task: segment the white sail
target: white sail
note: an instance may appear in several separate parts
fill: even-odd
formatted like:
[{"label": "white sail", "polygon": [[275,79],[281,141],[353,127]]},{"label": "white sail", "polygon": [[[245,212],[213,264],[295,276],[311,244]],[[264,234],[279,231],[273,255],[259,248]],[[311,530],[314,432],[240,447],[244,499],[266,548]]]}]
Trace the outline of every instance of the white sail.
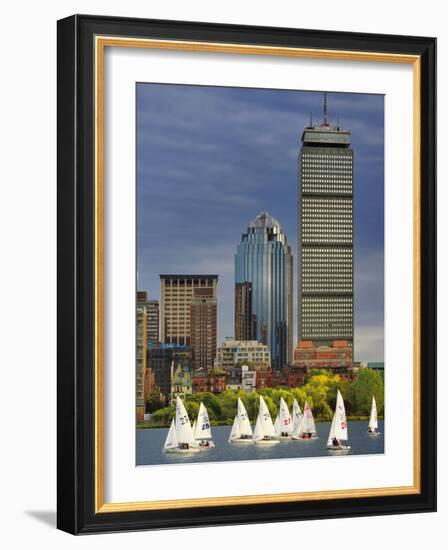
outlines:
[{"label": "white sail", "polygon": [[178,442],[176,434],[174,417],[173,417],[167,436],[166,441],[165,439],[164,449],[168,449],[175,448],[178,446]]},{"label": "white sail", "polygon": [[335,436],[334,430],[335,428],[335,424],[336,416],[334,413],[331,426],[327,442],[327,446],[330,446],[334,443],[332,443]]},{"label": "white sail", "polygon": [[260,405],[257,422],[259,418],[262,427],[261,429],[264,436],[275,437],[275,433],[274,428],[269,410],[262,396],[260,396]]},{"label": "white sail", "polygon": [[178,396],[176,399],[176,415],[175,426],[177,439],[180,444],[188,443],[190,445],[196,445],[193,432],[188,415],[183,402]]},{"label": "white sail", "polygon": [[345,408],[344,402],[341,394],[338,389],[337,395],[336,406],[334,416],[334,437],[340,440],[348,440],[348,429]]},{"label": "white sail", "polygon": [[376,403],[374,395],[372,399],[372,404],[370,418],[368,427],[373,430],[376,430],[378,427],[377,410]]},{"label": "white sail", "polygon": [[212,437],[210,422],[207,410],[203,403],[201,402],[200,406],[197,420],[194,432],[194,436],[196,440],[202,440],[211,439]]},{"label": "white sail", "polygon": [[279,413],[278,413],[275,420],[274,425],[274,430],[277,435],[280,435],[280,425],[279,427],[280,422]]},{"label": "white sail", "polygon": [[305,402],[303,415],[301,422],[300,433],[308,433],[315,434],[316,432],[315,424],[314,419],[311,408],[307,402]]},{"label": "white sail", "polygon": [[276,435],[286,434],[290,434],[292,430],[292,421],[290,413],[287,405],[282,396],[280,402],[279,412],[277,417],[278,421],[276,419],[276,424],[274,427]]},{"label": "white sail", "polygon": [[260,414],[259,416],[258,414],[253,436],[254,441],[258,441],[263,439],[264,435],[262,422],[260,418]]},{"label": "white sail", "polygon": [[296,399],[295,398],[293,403],[292,420],[292,426],[291,435],[298,436],[300,432],[300,429],[302,417],[302,413],[299,405]]},{"label": "white sail", "polygon": [[239,431],[238,419],[236,415],[234,419],[234,420],[230,434],[228,441],[230,442],[239,439],[241,436],[240,429]]},{"label": "white sail", "polygon": [[252,436],[252,429],[250,424],[249,417],[242,401],[239,397],[238,400],[238,409],[237,413],[239,430],[241,436]]}]

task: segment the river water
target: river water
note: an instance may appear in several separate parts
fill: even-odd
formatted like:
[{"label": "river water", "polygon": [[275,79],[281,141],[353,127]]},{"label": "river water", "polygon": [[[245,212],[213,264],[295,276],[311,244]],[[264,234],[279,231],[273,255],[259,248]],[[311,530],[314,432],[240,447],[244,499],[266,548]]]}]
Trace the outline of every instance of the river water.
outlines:
[{"label": "river water", "polygon": [[[294,458],[327,456],[341,454],[340,452],[333,452],[326,449],[327,440],[331,422],[318,422],[316,427],[319,438],[315,440],[281,440],[279,444],[269,447],[265,447],[253,444],[241,445],[228,443],[231,426],[220,426],[212,428],[213,440],[216,446],[206,451],[189,455],[164,453],[162,449],[169,428],[137,430],[137,448],[136,465],[173,464],[199,462],[237,461],[241,460]],[[363,455],[384,453],[384,428],[383,421],[379,421],[380,436],[372,437],[367,434],[368,421],[349,421],[348,431],[349,439],[347,443],[352,448],[345,454]]]}]

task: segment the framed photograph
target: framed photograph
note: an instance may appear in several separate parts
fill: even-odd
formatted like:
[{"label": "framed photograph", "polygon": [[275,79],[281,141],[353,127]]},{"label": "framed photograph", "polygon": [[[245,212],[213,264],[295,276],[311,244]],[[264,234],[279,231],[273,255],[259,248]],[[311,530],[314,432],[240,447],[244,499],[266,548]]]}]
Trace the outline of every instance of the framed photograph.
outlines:
[{"label": "framed photograph", "polygon": [[76,15],[58,22],[58,528],[74,534],[422,512],[436,510],[436,406],[435,79],[436,39],[424,37],[394,36]]}]

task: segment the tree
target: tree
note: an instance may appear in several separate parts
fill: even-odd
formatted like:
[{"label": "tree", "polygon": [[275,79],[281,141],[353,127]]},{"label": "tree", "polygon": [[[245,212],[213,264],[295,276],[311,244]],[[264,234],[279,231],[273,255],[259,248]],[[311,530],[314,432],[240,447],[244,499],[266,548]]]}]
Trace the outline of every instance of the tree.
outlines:
[{"label": "tree", "polygon": [[237,411],[237,401],[238,397],[236,392],[232,390],[227,390],[221,394],[219,399],[220,403],[220,420],[224,421],[229,422],[234,418]]},{"label": "tree", "polygon": [[175,414],[175,409],[174,405],[169,407],[165,407],[154,412],[151,418],[151,422],[155,424],[163,423],[164,424],[169,425],[171,421]]},{"label": "tree", "polygon": [[162,402],[161,398],[160,389],[158,386],[154,386],[154,387],[148,395],[146,401],[146,413],[152,413],[157,410],[162,406]]},{"label": "tree", "polygon": [[372,397],[375,396],[378,414],[382,415],[384,411],[384,381],[381,375],[377,372],[368,368],[360,369],[355,379],[351,384],[350,391],[353,409],[352,414],[363,415],[369,415],[371,409]]},{"label": "tree", "polygon": [[[237,411],[237,399],[241,398],[251,421],[255,422],[259,409],[260,396],[263,396],[273,420],[278,411],[281,398],[283,398],[291,411],[295,398],[302,409],[307,400],[317,420],[331,420],[335,407],[338,389],[344,398],[347,414],[359,416],[367,416],[370,412],[372,398],[374,394],[377,404],[378,414],[382,416],[384,408],[384,380],[381,374],[370,369],[361,369],[356,378],[352,381],[342,378],[328,370],[322,369],[316,369],[309,372],[305,385],[301,387],[291,388],[280,387],[274,388],[266,388],[251,392],[229,389],[220,394],[214,394],[210,392],[204,392],[192,394],[186,397],[185,405],[191,421],[197,418],[200,403],[203,402],[206,407],[212,423],[220,423],[231,424]],[[152,416],[151,422],[156,426],[163,424],[168,426],[175,413],[175,406],[156,409]],[[147,406],[156,406],[159,395],[155,388],[148,398]]]},{"label": "tree", "polygon": [[199,411],[199,404],[195,402],[191,401],[186,401],[184,402],[187,413],[191,422],[193,422],[193,420],[197,418]]}]

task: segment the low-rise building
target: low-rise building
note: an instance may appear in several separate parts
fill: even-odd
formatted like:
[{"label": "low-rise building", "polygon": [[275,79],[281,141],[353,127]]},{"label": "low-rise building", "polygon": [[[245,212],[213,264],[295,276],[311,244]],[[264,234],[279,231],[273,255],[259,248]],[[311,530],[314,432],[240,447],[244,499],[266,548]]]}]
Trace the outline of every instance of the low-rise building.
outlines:
[{"label": "low-rise building", "polygon": [[305,367],[288,366],[283,368],[283,374],[286,379],[286,384],[289,388],[302,387],[305,383],[305,378],[309,369]]},{"label": "low-rise building", "polygon": [[256,387],[256,377],[257,375],[256,370],[252,369],[252,370],[246,365],[242,365],[241,370],[242,368],[242,390],[247,392],[251,392],[255,391]]},{"label": "low-rise building", "polygon": [[192,382],[193,393],[208,392],[219,394],[226,390],[226,372],[221,370],[216,369],[210,370],[200,369],[194,371]]},{"label": "low-rise building", "polygon": [[226,388],[226,372],[219,370],[215,369],[208,372],[208,387],[210,392],[218,394],[223,392]]},{"label": "low-rise building", "polygon": [[266,388],[272,387],[272,370],[273,369],[270,368],[263,370],[260,369],[256,371],[256,389],[258,390]]},{"label": "low-rise building", "polygon": [[347,340],[337,340],[333,341],[331,346],[327,345],[317,345],[311,341],[302,340],[298,343],[294,352],[294,367],[308,370],[319,369],[326,369],[330,371],[334,374],[339,374],[340,376],[350,378],[353,365],[353,351]]},{"label": "low-rise building", "polygon": [[287,386],[287,378],[283,371],[279,371],[273,370],[271,374],[270,385],[270,387],[277,388],[275,387],[283,386]]},{"label": "low-rise building", "polygon": [[217,361],[217,367],[221,369],[227,370],[238,365],[247,364],[255,370],[268,370],[271,366],[271,358],[269,350],[266,345],[254,340],[247,341],[243,341],[227,338],[221,345],[218,350]]},{"label": "low-rise building", "polygon": [[163,402],[167,404],[170,402],[172,390],[172,368],[173,362],[176,367],[179,365],[187,367],[192,370],[192,351],[190,347],[182,345],[159,343],[155,344],[149,343],[147,347],[147,368],[153,369],[154,377],[154,384],[159,387]]},{"label": "low-rise building", "polygon": [[193,393],[192,376],[192,371],[191,366],[187,365],[178,363],[176,364],[173,360],[171,367],[171,389],[170,398],[172,402],[175,401],[176,397],[179,397],[184,400],[187,395],[191,395]]}]

